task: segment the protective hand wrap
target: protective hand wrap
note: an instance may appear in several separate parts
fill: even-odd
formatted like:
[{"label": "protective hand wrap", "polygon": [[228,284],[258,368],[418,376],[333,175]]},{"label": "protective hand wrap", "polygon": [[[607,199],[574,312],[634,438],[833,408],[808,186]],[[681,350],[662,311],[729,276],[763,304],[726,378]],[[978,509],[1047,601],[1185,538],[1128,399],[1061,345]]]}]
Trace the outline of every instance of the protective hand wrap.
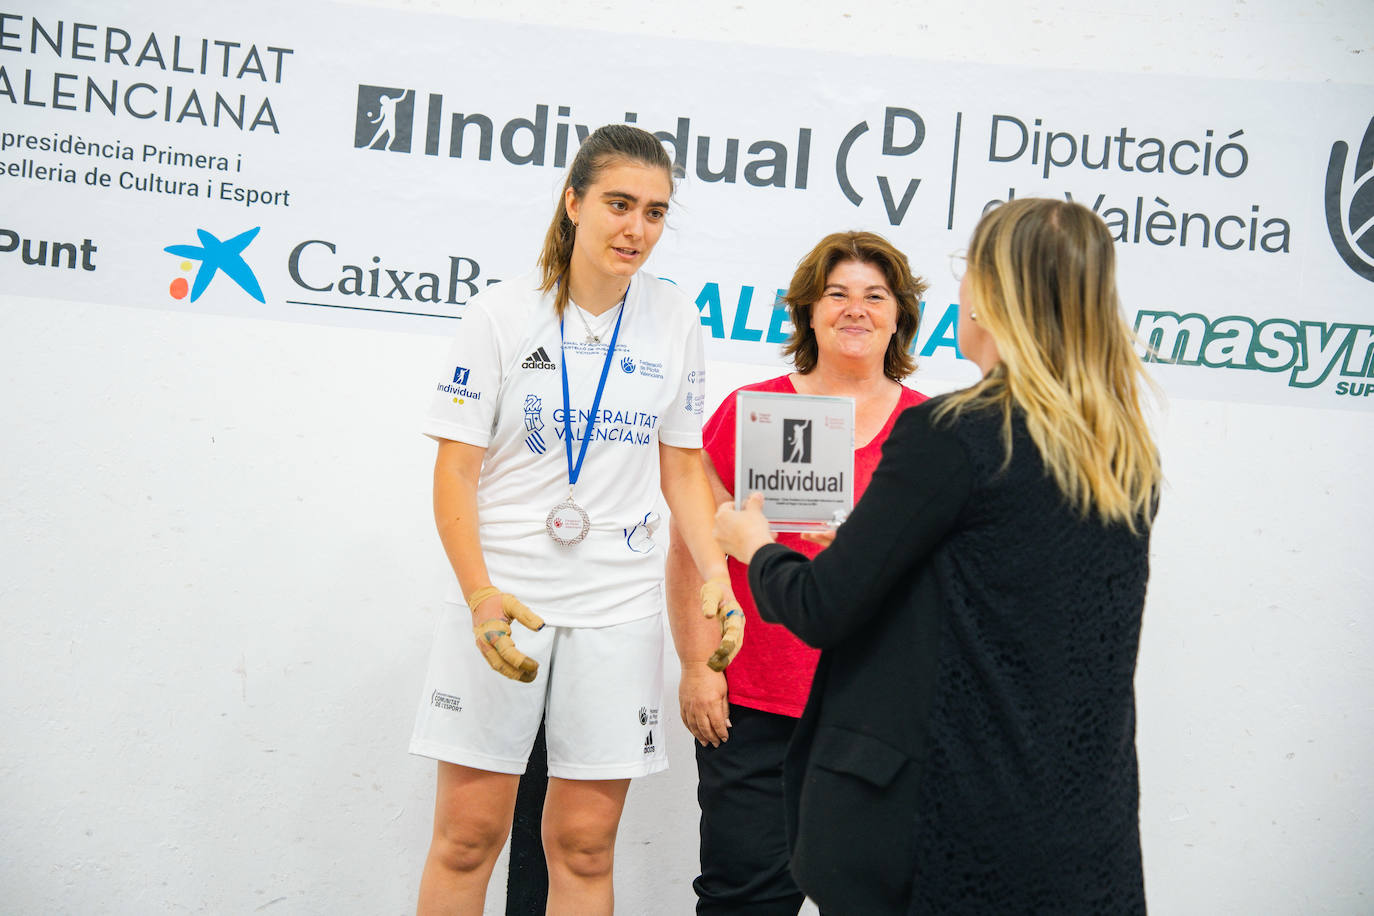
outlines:
[{"label": "protective hand wrap", "polygon": [[[729,579],[716,578],[705,581],[700,590],[703,616],[719,620],[722,634],[721,643],[706,663],[713,671],[723,671],[739,652],[743,641],[744,617],[740,604],[729,590]],[[727,593],[730,597],[725,599]]]},{"label": "protective hand wrap", "polygon": [[509,678],[525,683],[534,681],[540,664],[518,650],[511,637],[510,621],[515,620],[534,632],[542,628],[545,622],[515,597],[492,586],[487,586],[476,591],[467,597],[467,606],[472,610],[492,596],[500,594],[503,617],[480,622],[473,627],[479,649],[493,670]]}]

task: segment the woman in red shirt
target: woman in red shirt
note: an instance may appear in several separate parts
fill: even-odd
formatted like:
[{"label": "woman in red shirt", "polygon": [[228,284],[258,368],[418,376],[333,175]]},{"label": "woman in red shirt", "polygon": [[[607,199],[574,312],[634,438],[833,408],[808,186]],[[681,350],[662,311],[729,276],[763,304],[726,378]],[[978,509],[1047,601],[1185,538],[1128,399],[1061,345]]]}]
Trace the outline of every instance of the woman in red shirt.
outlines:
[{"label": "woman in red shirt", "polygon": [[[746,613],[746,639],[737,657],[725,672],[714,671],[706,663],[721,641],[719,625],[701,617],[699,591],[701,580],[684,545],[674,536],[668,559],[667,584],[670,622],[682,669],[679,697],[683,721],[698,741],[701,875],[694,881],[698,913],[796,913],[805,898],[790,876],[780,775],[787,743],[804,708],[819,654],[784,629],[759,618],[748,590],[747,568],[730,560],[732,586]],[[861,496],[879,461],[882,445],[900,412],[927,399],[901,383],[916,367],[909,353],[920,320],[919,301],[928,284],[912,274],[906,257],[883,237],[865,231],[829,234],[800,262],[785,297],[794,331],[784,350],[796,371],[739,390],[853,397],[855,404],[854,500]],[[734,499],[736,395],[733,391],[704,426],[704,463],[718,503]],[[780,533],[778,541],[813,557],[822,547],[802,535]]]}]

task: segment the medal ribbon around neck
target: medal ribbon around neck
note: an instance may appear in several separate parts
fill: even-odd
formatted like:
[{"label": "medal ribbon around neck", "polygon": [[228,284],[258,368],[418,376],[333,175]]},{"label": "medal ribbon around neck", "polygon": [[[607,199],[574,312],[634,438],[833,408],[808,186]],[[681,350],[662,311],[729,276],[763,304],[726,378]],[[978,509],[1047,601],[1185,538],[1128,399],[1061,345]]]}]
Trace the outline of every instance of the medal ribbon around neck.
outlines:
[{"label": "medal ribbon around neck", "polygon": [[[609,344],[576,464],[573,463],[571,440],[572,426],[569,398],[569,388],[566,364],[566,354],[560,361],[561,368],[565,434],[564,438],[568,469],[570,495],[580,476],[580,472],[595,423],[599,406],[606,383],[627,301],[629,286],[626,290],[619,304],[621,308],[616,320],[614,332]],[[560,346],[564,344],[563,319],[560,317]]]}]

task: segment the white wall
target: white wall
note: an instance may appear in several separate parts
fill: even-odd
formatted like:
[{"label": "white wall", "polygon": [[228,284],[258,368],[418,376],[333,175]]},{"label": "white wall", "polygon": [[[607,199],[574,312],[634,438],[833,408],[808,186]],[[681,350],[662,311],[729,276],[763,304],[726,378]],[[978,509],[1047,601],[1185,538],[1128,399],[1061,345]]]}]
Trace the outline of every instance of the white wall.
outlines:
[{"label": "white wall", "polygon": [[[440,553],[429,520],[429,443],[414,431],[430,366],[444,351],[440,338],[19,298],[0,292],[1,554],[6,574],[0,580],[0,910],[11,912],[403,913],[411,909],[432,809],[432,764],[404,753],[439,593]],[[1370,610],[1374,424],[1368,411],[1327,411],[1174,400],[1159,423],[1170,484],[1156,532],[1152,583],[1139,670],[1142,818],[1148,897],[1156,913],[1359,913],[1374,910],[1373,647]],[[1209,1],[1156,5],[976,0],[949,12],[874,0],[829,5],[756,0],[660,5],[609,0],[561,0],[519,9],[466,0],[396,2],[375,5],[702,39],[1040,67],[1347,83],[1374,101],[1374,6],[1363,0],[1309,4]],[[695,855],[693,768],[688,735],[677,732],[671,773],[635,784],[621,833],[617,879],[621,913],[689,912]],[[713,366],[715,400],[747,370]],[[592,48],[569,47],[569,67]]]}]

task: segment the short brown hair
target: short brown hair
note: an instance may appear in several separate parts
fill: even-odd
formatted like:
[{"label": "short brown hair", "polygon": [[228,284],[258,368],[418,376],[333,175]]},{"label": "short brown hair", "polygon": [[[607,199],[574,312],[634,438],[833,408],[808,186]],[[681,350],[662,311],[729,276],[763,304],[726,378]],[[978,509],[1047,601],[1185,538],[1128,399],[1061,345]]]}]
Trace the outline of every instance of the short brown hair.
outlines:
[{"label": "short brown hair", "polygon": [[851,231],[830,234],[824,238],[800,261],[782,301],[788,305],[794,330],[783,349],[799,373],[806,374],[816,367],[818,356],[816,337],[810,323],[812,308],[824,293],[830,273],[840,264],[850,262],[869,264],[881,270],[897,302],[897,327],[884,355],[884,375],[892,380],[901,381],[915,370],[916,364],[909,351],[917,333],[920,319],[920,298],[929,286],[925,281],[912,273],[906,256],[882,236],[871,232]]}]

